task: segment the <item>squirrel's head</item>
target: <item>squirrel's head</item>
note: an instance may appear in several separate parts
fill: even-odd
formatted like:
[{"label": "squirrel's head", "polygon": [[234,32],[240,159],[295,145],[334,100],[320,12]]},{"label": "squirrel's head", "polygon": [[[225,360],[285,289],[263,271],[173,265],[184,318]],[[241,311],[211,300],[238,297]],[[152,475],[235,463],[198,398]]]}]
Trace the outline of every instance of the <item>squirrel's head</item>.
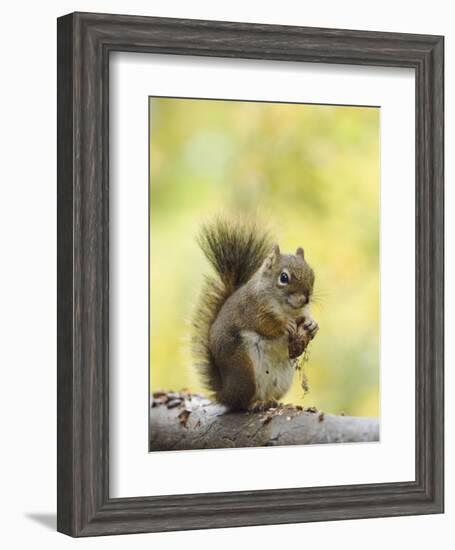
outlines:
[{"label": "squirrel's head", "polygon": [[260,270],[261,278],[261,287],[263,291],[268,291],[278,298],[279,304],[282,307],[293,317],[301,316],[303,308],[309,304],[312,296],[315,277],[312,269],[306,261],[304,257],[304,251],[302,247],[298,247],[295,254],[281,254],[278,245],[275,245],[271,253],[267,256],[262,265]]}]

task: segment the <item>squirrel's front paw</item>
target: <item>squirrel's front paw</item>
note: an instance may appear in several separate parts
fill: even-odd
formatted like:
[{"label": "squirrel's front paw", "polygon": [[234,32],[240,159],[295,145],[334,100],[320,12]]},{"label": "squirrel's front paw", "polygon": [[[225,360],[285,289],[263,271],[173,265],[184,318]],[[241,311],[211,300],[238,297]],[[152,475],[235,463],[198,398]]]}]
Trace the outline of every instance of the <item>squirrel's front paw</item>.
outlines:
[{"label": "squirrel's front paw", "polygon": [[285,326],[285,331],[290,339],[295,337],[297,334],[298,328],[298,324],[293,320],[288,320]]},{"label": "squirrel's front paw", "polygon": [[297,330],[292,333],[288,331],[288,350],[290,359],[294,359],[302,355],[309,343],[315,336],[320,327],[314,319],[310,318],[309,319],[297,321]]},{"label": "squirrel's front paw", "polygon": [[310,337],[311,341],[315,336],[319,329],[319,325],[318,324],[314,319],[310,318],[306,319],[303,324],[299,326],[299,329],[302,329],[306,331]]}]

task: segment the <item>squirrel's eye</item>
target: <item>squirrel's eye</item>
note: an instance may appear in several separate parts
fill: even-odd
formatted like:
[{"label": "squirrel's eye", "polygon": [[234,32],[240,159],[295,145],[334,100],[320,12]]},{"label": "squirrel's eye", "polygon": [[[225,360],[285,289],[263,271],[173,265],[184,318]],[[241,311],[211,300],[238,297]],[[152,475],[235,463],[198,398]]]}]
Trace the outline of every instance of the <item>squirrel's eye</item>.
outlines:
[{"label": "squirrel's eye", "polygon": [[279,285],[282,286],[287,285],[289,282],[289,274],[284,271],[280,273],[279,278]]}]

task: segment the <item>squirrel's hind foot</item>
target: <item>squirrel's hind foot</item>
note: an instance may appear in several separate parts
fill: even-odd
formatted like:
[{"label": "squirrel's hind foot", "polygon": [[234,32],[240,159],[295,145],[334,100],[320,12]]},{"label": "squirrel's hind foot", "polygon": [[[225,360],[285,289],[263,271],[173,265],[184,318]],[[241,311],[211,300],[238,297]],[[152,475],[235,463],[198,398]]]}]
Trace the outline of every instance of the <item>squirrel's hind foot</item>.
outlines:
[{"label": "squirrel's hind foot", "polygon": [[279,404],[276,400],[270,399],[272,400],[262,401],[256,401],[251,404],[248,408],[248,412],[256,413],[259,412],[264,412],[270,409],[271,408],[275,408],[279,406]]}]

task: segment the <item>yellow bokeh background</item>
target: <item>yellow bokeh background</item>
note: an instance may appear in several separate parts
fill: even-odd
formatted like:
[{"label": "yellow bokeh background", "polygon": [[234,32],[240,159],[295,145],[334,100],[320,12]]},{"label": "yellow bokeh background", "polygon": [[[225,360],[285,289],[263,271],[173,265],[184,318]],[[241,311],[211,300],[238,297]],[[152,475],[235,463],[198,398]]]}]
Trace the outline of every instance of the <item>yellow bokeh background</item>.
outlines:
[{"label": "yellow bokeh background", "polygon": [[203,391],[193,367],[190,345],[192,315],[201,289],[204,275],[211,270],[195,240],[202,223],[220,214],[257,220],[270,230],[283,251],[293,251],[301,245],[316,275],[313,315],[320,325],[320,331],[310,346],[305,369],[311,390],[305,396],[298,373],[284,401],[310,406],[332,413],[379,416],[379,127],[380,113],[378,108],[340,106],[161,98],[150,98],[150,389]]}]

